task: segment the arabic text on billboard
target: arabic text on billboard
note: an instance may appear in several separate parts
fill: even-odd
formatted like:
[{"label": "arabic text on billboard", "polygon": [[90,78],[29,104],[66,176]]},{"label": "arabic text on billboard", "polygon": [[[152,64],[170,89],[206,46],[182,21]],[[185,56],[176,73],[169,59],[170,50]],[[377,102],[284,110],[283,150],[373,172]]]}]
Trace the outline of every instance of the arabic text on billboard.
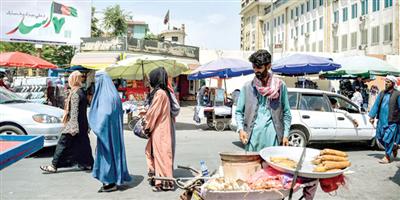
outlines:
[{"label": "arabic text on billboard", "polygon": [[80,45],[80,37],[90,37],[91,19],[91,0],[67,0],[69,1],[61,0],[54,1],[50,0],[11,1],[0,0],[1,7],[0,22],[0,41],[21,41],[37,43],[49,43],[75,45]]}]

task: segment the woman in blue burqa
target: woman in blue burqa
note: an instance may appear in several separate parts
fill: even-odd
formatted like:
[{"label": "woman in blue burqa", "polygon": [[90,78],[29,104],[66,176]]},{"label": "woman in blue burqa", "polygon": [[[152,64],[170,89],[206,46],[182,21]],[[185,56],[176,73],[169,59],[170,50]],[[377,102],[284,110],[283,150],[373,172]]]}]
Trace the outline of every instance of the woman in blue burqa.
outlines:
[{"label": "woman in blue burqa", "polygon": [[95,90],[91,105],[89,116],[89,123],[92,130],[97,137],[97,143],[95,160],[92,175],[97,179],[103,183],[103,185],[98,192],[109,192],[117,190],[117,185],[121,185],[131,180],[128,170],[126,161],[123,132],[123,113],[121,100],[115,87],[110,77],[104,72],[97,72],[95,76]]}]

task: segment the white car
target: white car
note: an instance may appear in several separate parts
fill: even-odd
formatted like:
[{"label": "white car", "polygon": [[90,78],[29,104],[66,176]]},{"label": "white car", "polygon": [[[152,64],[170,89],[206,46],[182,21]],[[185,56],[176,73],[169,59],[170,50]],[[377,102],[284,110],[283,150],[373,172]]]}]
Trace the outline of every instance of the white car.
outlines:
[{"label": "white car", "polygon": [[[375,140],[375,129],[373,125],[369,123],[368,113],[361,109],[347,98],[341,95],[325,91],[310,89],[288,88],[288,95],[289,103],[291,108],[292,120],[289,136],[288,138],[290,145],[297,146],[304,146],[310,143],[325,141],[364,141],[379,145]],[[359,126],[356,128],[351,120],[342,112],[335,112],[331,104],[330,99],[335,99],[338,104],[340,110],[347,111],[349,115],[357,121]]]},{"label": "white car", "polygon": [[63,126],[61,119],[64,111],[58,108],[36,103],[32,103],[14,93],[9,91],[2,87],[0,87],[0,134],[15,135],[44,135],[45,138],[44,143],[44,147],[56,145],[61,134],[61,130]]}]

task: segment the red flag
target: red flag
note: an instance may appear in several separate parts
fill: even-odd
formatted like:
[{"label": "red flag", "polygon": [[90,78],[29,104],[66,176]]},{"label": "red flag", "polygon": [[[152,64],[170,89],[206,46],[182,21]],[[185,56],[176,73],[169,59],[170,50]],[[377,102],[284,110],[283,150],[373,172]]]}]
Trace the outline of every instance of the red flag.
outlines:
[{"label": "red flag", "polygon": [[168,10],[164,18],[164,24],[167,24],[169,21],[169,10]]}]

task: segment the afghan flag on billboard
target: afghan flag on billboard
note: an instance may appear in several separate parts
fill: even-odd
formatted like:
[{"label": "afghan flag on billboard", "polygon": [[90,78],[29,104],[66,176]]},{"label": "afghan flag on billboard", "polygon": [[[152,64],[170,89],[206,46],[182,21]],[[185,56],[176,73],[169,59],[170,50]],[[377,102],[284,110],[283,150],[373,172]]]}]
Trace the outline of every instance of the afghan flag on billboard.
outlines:
[{"label": "afghan flag on billboard", "polygon": [[59,3],[53,2],[53,13],[69,16],[72,16],[77,17],[77,12],[76,8],[64,5]]}]

